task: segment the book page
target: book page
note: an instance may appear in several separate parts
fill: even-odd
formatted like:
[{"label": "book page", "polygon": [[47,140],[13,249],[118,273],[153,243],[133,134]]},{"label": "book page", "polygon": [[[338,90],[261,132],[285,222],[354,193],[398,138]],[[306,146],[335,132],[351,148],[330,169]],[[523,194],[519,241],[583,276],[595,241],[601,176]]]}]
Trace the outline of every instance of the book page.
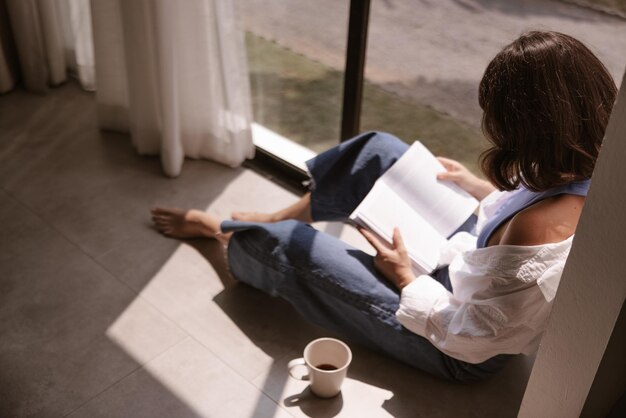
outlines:
[{"label": "book page", "polygon": [[478,201],[451,181],[440,181],[435,177],[438,173],[446,171],[433,154],[424,147],[420,142],[416,141],[402,157],[381,177],[380,181],[385,183],[400,196],[403,200],[426,220],[444,237],[448,237],[469,218],[478,205]]},{"label": "book page", "polygon": [[411,260],[420,268],[420,272],[429,273],[437,267],[440,249],[447,240],[440,234],[401,198],[383,182],[377,182],[360,206],[354,211],[352,219],[356,222],[365,226],[388,243],[392,242],[393,231],[394,227],[398,227],[400,231]]}]

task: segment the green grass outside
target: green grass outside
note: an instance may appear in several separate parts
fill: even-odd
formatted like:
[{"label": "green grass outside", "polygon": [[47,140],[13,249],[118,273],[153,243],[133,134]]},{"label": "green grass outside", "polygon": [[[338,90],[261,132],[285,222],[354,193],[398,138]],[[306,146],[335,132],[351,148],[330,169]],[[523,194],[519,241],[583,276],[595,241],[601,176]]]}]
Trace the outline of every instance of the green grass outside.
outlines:
[{"label": "green grass outside", "polygon": [[[338,143],[340,127],[343,81],[343,73],[329,68],[322,64],[248,32],[246,36],[251,84],[253,112],[255,121],[315,151],[320,152]],[[362,131],[375,130],[387,131],[410,143],[419,138],[434,154],[456,159],[467,165],[472,171],[477,172],[477,157],[487,144],[479,130],[422,104],[415,103],[388,92],[372,83],[365,82],[361,126]]]}]

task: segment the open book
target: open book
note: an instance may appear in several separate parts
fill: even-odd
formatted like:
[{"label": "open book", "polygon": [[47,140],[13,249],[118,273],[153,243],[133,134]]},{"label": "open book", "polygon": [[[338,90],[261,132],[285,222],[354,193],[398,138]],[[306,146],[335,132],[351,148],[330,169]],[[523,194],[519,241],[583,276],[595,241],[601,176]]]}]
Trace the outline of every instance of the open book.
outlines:
[{"label": "open book", "polygon": [[442,164],[417,140],[400,159],[386,172],[377,181],[370,192],[350,216],[355,223],[373,232],[383,240],[391,244],[394,227],[398,227],[416,272],[420,274],[428,274],[437,267],[440,249],[446,242],[448,237],[466,221],[477,208],[478,201],[451,181],[438,181],[435,175],[446,170]]}]

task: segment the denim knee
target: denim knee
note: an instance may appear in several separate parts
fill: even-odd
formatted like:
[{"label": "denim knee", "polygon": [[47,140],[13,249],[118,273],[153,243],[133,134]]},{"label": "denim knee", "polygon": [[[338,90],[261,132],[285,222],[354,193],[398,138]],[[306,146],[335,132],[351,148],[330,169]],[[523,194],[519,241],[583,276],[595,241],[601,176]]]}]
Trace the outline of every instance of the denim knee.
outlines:
[{"label": "denim knee", "polygon": [[234,232],[229,242],[227,251],[228,263],[231,274],[237,279],[273,296],[278,296],[279,281],[282,277],[280,273],[284,264],[279,262],[280,256],[277,252],[278,240],[265,230],[261,229],[248,229]]},{"label": "denim knee", "polygon": [[234,231],[228,246],[228,261],[231,273],[234,277],[273,296],[278,296],[282,287],[289,285],[284,283],[285,277],[295,277],[295,266],[292,261],[293,255],[286,250],[294,250],[290,246],[290,237],[298,235],[295,230],[306,225],[293,220],[289,220],[271,224],[262,224],[226,221],[222,224],[226,231]]},{"label": "denim knee", "polygon": [[346,221],[349,215],[369,192],[378,178],[392,166],[406,151],[410,146],[389,133],[373,131],[361,134],[326,151],[306,163],[312,180],[311,195],[311,214],[314,220],[333,221]]},{"label": "denim knee", "polygon": [[391,154],[398,157],[404,153],[407,148],[407,144],[399,138],[390,133],[381,131],[370,131],[362,135],[369,136],[366,147],[368,147],[374,155],[386,155]]}]

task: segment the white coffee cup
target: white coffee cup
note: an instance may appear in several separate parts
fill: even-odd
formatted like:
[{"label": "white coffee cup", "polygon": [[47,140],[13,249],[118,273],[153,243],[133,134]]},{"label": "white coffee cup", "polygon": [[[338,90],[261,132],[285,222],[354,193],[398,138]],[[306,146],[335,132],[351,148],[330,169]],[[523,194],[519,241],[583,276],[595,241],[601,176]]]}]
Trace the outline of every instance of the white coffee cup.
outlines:
[{"label": "white coffee cup", "polygon": [[[288,369],[291,376],[296,379],[310,381],[310,387],[313,393],[322,398],[328,398],[336,396],[340,393],[343,381],[346,376],[348,367],[352,359],[352,354],[350,349],[346,344],[339,340],[331,338],[320,338],[310,342],[304,349],[303,358],[291,360],[288,364]],[[305,366],[308,370],[308,374],[303,376],[297,376],[292,373],[299,366]]]}]

